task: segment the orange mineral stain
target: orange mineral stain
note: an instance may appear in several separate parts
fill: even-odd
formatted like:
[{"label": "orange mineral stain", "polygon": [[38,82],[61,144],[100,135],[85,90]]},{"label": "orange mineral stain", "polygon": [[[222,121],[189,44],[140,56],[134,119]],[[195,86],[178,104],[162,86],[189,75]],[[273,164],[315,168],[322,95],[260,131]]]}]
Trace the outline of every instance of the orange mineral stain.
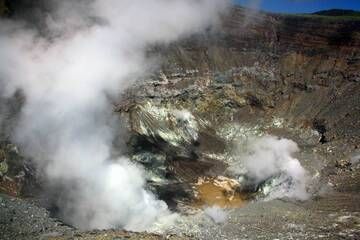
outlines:
[{"label": "orange mineral stain", "polygon": [[238,182],[232,179],[220,176],[215,178],[199,178],[197,183],[194,186],[196,200],[195,204],[197,207],[208,206],[216,206],[224,208],[236,208],[243,207],[246,202],[244,196],[240,193],[235,190],[239,187]]},{"label": "orange mineral stain", "polygon": [[20,193],[21,188],[20,184],[13,180],[8,178],[2,178],[4,179],[0,179],[0,193],[4,193],[14,197],[18,196]]}]

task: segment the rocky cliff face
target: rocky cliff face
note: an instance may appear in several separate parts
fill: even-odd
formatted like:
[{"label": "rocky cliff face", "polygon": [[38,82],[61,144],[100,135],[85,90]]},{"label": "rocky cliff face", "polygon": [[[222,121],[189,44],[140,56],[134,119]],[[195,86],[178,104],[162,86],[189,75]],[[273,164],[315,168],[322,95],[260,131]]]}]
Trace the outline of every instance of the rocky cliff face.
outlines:
[{"label": "rocky cliff face", "polygon": [[[130,125],[134,134],[130,145],[137,149],[146,142],[151,146],[146,153],[165,155],[166,178],[175,179],[176,186],[165,184],[165,190],[158,190],[160,197],[169,196],[176,199],[191,198],[191,183],[201,176],[230,175],[226,172],[233,147],[233,139],[239,136],[246,138],[250,135],[270,134],[290,138],[298,143],[302,151],[299,155],[300,161],[312,175],[312,179],[316,182],[312,191],[319,195],[328,186],[337,193],[333,195],[327,195],[324,200],[317,203],[311,201],[304,205],[301,211],[311,211],[314,226],[325,228],[332,233],[326,237],[336,239],[343,230],[327,227],[335,222],[325,224],[321,211],[309,209],[328,209],[336,215],[340,211],[350,211],[352,215],[360,206],[351,199],[358,197],[360,179],[358,163],[360,149],[360,19],[311,16],[287,16],[249,12],[240,8],[234,8],[229,15],[224,17],[219,31],[211,31],[165,47],[154,47],[148,53],[160,58],[163,64],[157,73],[130,89],[125,96],[125,101],[119,103],[117,110],[125,116],[130,113]],[[164,118],[167,125],[167,136],[187,136],[185,129],[175,132],[169,126],[178,126],[183,119],[177,119],[173,113],[164,115],[168,117],[157,117],[162,108],[173,110],[187,110],[197,121],[197,141],[180,144],[185,149],[174,146],[162,133],[152,135],[143,131],[138,126],[146,126],[151,129],[151,122],[161,122]],[[204,231],[211,235],[196,235],[205,239],[216,236],[220,239],[240,234],[237,224],[245,224],[251,221],[244,232],[255,238],[280,237],[276,234],[270,235],[259,232],[250,226],[264,227],[256,224],[263,216],[252,208],[251,219],[241,220],[237,218],[241,211],[236,211],[232,217],[239,220],[211,231]],[[279,222],[271,220],[274,214],[282,215],[283,207],[276,207],[273,212],[264,214],[274,223],[270,227],[288,235],[291,230],[278,229]],[[299,233],[297,237],[318,236],[307,223]],[[348,225],[343,235],[350,239],[359,236],[357,231],[353,231],[354,226]],[[290,221],[303,222],[306,218],[301,217],[291,210]],[[139,109],[144,113],[153,116],[141,117]],[[273,207],[274,201],[266,207]],[[191,126],[191,117],[187,126]],[[135,140],[140,136],[141,141]],[[160,159],[153,155],[153,159]]]},{"label": "rocky cliff face", "polygon": [[[148,104],[156,107],[165,107],[176,109],[186,109],[209,124],[217,132],[230,123],[264,127],[263,131],[270,133],[292,129],[293,139],[305,133],[312,136],[312,140],[302,139],[305,145],[318,145],[326,155],[325,165],[334,165],[338,158],[347,158],[358,153],[360,140],[360,81],[360,19],[343,19],[308,15],[304,16],[288,16],[249,12],[241,8],[234,8],[228,16],[224,16],[221,26],[217,30],[193,37],[166,47],[151,49],[148,53],[160,57],[163,63],[157,74],[129,90],[125,96],[127,100],[117,106],[120,112],[129,111],[131,116],[139,110],[130,106]],[[205,130],[207,137],[199,140],[200,152],[211,150],[207,155],[222,153],[225,149],[217,137]],[[144,134],[135,125],[144,120],[140,116],[130,120],[138,134]],[[325,151],[329,146],[336,147],[337,151]]]},{"label": "rocky cliff face", "polygon": [[[281,117],[288,123],[316,129],[319,122],[324,125],[326,138],[330,140],[346,139],[353,142],[358,142],[360,124],[359,120],[360,42],[360,21],[355,19],[344,20],[328,17],[304,16],[285,16],[247,12],[240,8],[234,8],[229,16],[224,17],[220,32],[197,36],[182,42],[157,50],[156,54],[161,54],[164,64],[160,70],[160,74],[147,83],[145,90],[137,95],[147,98],[169,99],[174,99],[199,111],[203,110],[210,114],[215,114],[216,110],[232,109],[231,117],[241,119],[246,118],[253,110],[266,116]],[[220,118],[225,116],[220,112]]]},{"label": "rocky cliff face", "polygon": [[[155,46],[149,48],[148,54],[159,58],[162,64],[155,72],[129,89],[116,104],[116,111],[127,120],[130,132],[127,142],[129,149],[128,153],[132,160],[140,163],[147,169],[149,186],[174,209],[182,210],[182,202],[194,199],[194,185],[200,177],[232,176],[227,171],[229,153],[236,135],[241,136],[269,134],[291,138],[299,144],[302,151],[298,157],[317,181],[325,185],[329,183],[337,193],[321,200],[295,204],[277,201],[252,205],[244,210],[246,215],[234,210],[230,224],[223,228],[217,225],[199,231],[197,237],[208,239],[215,236],[219,239],[229,238],[246,233],[252,238],[261,237],[264,232],[259,230],[267,226],[275,232],[265,232],[264,239],[279,237],[278,233],[293,237],[294,225],[287,225],[281,220],[286,215],[290,222],[300,223],[301,229],[296,228],[298,238],[313,238],[321,233],[330,239],[341,236],[343,229],[354,232],[360,218],[356,215],[342,219],[341,212],[360,212],[360,207],[358,203],[360,180],[359,168],[360,140],[360,19],[311,16],[278,15],[253,12],[235,7],[228,15],[224,16],[218,28],[165,47]],[[3,141],[1,148],[8,163],[22,158],[9,142]],[[1,126],[1,134],[8,134],[12,126],[11,117]],[[10,104],[0,104],[0,110],[22,105],[16,99]],[[5,218],[4,229],[21,229],[11,221]],[[9,167],[15,171],[10,178],[15,178],[23,169]],[[341,219],[337,220],[328,219],[328,213]],[[272,209],[269,213],[258,209]],[[313,230],[312,225],[324,231]],[[13,151],[17,158],[9,157]],[[179,226],[178,234],[185,230]],[[255,192],[251,187],[245,191]],[[22,187],[23,179],[17,184]],[[32,235],[40,234],[40,230]],[[250,194],[249,199],[255,199]]]}]

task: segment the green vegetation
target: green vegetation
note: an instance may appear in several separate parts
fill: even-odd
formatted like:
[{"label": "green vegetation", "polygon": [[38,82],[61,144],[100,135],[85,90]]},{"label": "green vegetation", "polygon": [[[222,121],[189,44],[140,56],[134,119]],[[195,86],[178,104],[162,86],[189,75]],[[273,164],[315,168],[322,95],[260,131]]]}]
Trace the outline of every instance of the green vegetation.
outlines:
[{"label": "green vegetation", "polygon": [[295,18],[316,19],[322,21],[360,21],[360,12],[356,11],[349,10],[331,9],[333,10],[329,10],[317,12],[310,14],[279,14],[284,17],[290,18],[294,17]]},{"label": "green vegetation", "polygon": [[327,16],[338,17],[360,17],[360,12],[358,11],[349,10],[337,9],[329,9],[331,10],[326,10],[313,13],[313,15]]},{"label": "green vegetation", "polygon": [[360,15],[359,17],[355,16],[329,16],[310,14],[279,14],[282,16],[288,18],[294,18],[314,20],[323,21],[329,22],[328,21],[332,22],[347,21],[360,21]]},{"label": "green vegetation", "polygon": [[0,0],[0,16],[1,16],[5,15],[8,11],[8,8],[6,7],[5,0]]}]

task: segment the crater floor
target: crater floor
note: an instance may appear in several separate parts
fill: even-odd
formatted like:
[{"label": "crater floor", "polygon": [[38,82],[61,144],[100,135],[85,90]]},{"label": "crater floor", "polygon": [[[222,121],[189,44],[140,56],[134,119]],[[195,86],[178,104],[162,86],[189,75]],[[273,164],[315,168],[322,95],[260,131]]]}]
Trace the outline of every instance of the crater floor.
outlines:
[{"label": "crater floor", "polygon": [[[39,190],[42,183],[36,180],[34,168],[9,139],[8,133],[14,128],[23,101],[20,92],[10,99],[0,99],[0,113],[6,113],[7,118],[0,124],[0,160],[6,156],[7,163],[0,162],[0,239],[168,239],[360,239],[360,22],[357,18],[344,19],[309,16],[287,16],[261,13],[255,14],[250,24],[243,24],[247,12],[240,8],[234,8],[229,16],[225,16],[218,32],[202,34],[165,47],[155,47],[148,50],[150,56],[161,56],[163,64],[144,79],[127,90],[114,105],[114,112],[119,115],[124,129],[114,144],[114,148],[126,146],[126,155],[134,162],[143,166],[147,174],[147,188],[167,203],[170,209],[180,215],[172,226],[156,226],[155,233],[134,233],[117,230],[83,232],[67,225],[56,217],[56,206],[50,206]],[[300,150],[291,156],[296,158],[309,174],[311,180],[307,188],[311,196],[304,201],[286,197],[278,198],[268,198],[254,185],[245,187],[229,168],[239,154],[233,149],[243,149],[248,138],[267,135],[282,137],[295,142]],[[214,184],[217,178],[224,176],[231,180]],[[214,204],[224,208],[209,210],[207,205]],[[239,186],[232,183],[231,179],[238,181]]]}]

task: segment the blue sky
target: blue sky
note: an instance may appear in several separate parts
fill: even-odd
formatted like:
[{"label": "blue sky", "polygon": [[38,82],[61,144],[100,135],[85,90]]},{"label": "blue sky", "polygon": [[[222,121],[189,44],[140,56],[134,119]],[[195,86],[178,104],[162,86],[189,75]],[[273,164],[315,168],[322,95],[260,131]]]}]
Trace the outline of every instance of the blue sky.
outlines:
[{"label": "blue sky", "polygon": [[324,10],[334,8],[360,10],[360,0],[233,0],[237,3],[244,6],[257,7],[263,10],[272,12],[291,13],[309,13],[321,10]]}]

